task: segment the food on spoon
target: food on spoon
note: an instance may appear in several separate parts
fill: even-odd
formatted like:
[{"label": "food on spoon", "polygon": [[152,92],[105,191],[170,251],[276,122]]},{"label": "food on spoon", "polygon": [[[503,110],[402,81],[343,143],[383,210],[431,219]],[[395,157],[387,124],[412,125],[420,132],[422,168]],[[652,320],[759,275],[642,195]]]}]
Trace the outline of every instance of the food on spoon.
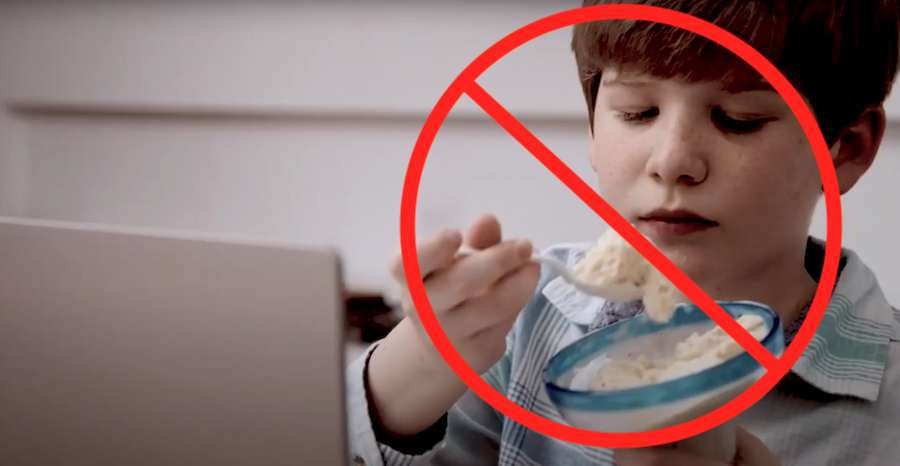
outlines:
[{"label": "food on spoon", "polygon": [[625,301],[642,299],[646,313],[653,320],[661,323],[668,322],[675,310],[674,294],[675,288],[672,283],[611,227],[600,238],[596,246],[587,252],[585,256],[573,269],[575,276],[581,280],[598,285],[607,290],[608,295],[601,297],[612,300]]}]

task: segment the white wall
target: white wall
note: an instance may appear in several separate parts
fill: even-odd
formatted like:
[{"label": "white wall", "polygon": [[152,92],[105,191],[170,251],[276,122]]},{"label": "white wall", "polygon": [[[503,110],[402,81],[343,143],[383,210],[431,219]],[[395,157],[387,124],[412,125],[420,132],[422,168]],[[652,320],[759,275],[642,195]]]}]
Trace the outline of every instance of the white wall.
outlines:
[{"label": "white wall", "polygon": [[[350,286],[390,291],[384,263],[398,243],[398,213],[406,163],[428,111],[458,72],[493,42],[522,25],[581,2],[523,2],[513,9],[498,3],[411,2],[388,8],[383,3],[229,4],[80,4],[69,8],[0,6],[0,214],[229,233],[340,247],[345,255]],[[466,97],[441,129],[427,161],[419,195],[418,224],[421,229],[464,225],[483,210],[497,213],[510,235],[529,236],[539,245],[594,238],[604,227],[602,221]],[[594,184],[586,161],[587,125],[566,29],[536,39],[507,56],[480,78],[478,82],[585,180]],[[892,125],[882,154],[865,183],[844,199],[845,244],[857,250],[875,269],[893,301],[900,304],[900,274],[893,266],[900,254],[883,251],[900,224],[889,202],[900,194],[890,175],[900,172],[900,130]],[[817,215],[815,231],[824,235],[824,215]],[[889,106],[893,118],[900,112],[896,98]]]}]

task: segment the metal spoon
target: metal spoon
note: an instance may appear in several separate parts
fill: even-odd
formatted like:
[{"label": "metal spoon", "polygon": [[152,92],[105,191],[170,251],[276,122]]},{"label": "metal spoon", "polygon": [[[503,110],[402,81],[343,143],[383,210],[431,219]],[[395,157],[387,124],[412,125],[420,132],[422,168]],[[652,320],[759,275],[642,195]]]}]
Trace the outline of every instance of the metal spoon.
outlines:
[{"label": "metal spoon", "polygon": [[[611,284],[600,284],[583,280],[577,277],[572,269],[571,269],[563,262],[553,257],[535,251],[532,255],[531,261],[549,266],[553,268],[561,278],[582,293],[603,298],[612,301],[628,301],[639,299],[643,296],[643,292],[642,288],[631,283]],[[464,245],[459,251],[460,254],[467,255],[480,252]]]}]

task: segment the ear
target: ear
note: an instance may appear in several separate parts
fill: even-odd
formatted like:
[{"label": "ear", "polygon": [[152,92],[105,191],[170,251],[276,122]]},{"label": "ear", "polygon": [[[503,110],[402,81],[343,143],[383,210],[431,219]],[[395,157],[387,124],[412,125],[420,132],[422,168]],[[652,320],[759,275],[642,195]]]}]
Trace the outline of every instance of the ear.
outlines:
[{"label": "ear", "polygon": [[883,106],[879,105],[867,108],[856,122],[845,128],[832,147],[832,154],[841,195],[847,193],[871,166],[875,159],[883,137],[886,123],[886,118]]}]

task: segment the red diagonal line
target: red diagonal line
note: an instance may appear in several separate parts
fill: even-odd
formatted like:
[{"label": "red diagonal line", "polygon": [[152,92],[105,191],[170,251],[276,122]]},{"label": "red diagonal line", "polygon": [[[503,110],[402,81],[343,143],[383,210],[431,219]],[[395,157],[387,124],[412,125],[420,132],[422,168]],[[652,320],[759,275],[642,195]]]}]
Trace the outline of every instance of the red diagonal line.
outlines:
[{"label": "red diagonal line", "polygon": [[546,167],[575,194],[598,214],[610,227],[614,229],[725,331],[766,369],[774,368],[777,358],[773,355],[745,329],[679,269],[615,210],[610,206],[588,185],[564,163],[558,158],[479,85],[473,81],[467,87],[465,91],[479,106]]}]

